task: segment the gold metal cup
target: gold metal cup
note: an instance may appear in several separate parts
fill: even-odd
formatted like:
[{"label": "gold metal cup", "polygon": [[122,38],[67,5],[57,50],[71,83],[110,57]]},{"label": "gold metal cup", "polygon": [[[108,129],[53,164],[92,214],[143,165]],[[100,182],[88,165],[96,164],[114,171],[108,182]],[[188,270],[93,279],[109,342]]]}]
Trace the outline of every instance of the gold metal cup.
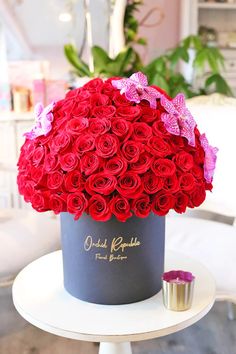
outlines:
[{"label": "gold metal cup", "polygon": [[162,287],[163,301],[166,308],[173,311],[184,311],[190,309],[192,303],[194,287],[194,278],[193,280],[189,282],[181,283],[169,282],[165,280],[162,280]]}]

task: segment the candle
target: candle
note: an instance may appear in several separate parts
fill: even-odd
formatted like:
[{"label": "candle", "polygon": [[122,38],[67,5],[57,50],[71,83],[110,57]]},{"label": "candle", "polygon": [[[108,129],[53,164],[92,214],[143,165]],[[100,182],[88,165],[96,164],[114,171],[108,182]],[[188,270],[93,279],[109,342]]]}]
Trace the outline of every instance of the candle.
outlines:
[{"label": "candle", "polygon": [[162,277],[163,291],[163,301],[166,308],[175,311],[183,311],[188,309],[191,307],[193,295],[194,281],[195,278],[191,272],[180,270],[171,270],[171,271],[164,273]]}]

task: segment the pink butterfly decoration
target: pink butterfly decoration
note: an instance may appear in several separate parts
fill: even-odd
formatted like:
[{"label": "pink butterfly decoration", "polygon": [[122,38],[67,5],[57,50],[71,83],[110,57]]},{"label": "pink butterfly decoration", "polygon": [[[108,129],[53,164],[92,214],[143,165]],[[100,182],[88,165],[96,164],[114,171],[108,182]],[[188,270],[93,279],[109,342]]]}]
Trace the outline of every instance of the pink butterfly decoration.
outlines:
[{"label": "pink butterfly decoration", "polygon": [[200,135],[200,141],[201,145],[203,148],[205,153],[204,170],[204,176],[206,180],[206,182],[211,183],[213,178],[215,168],[217,157],[216,155],[218,151],[218,148],[210,146],[205,134],[201,134],[203,135]]},{"label": "pink butterfly decoration", "polygon": [[156,108],[156,100],[161,97],[161,94],[154,88],[148,86],[148,83],[147,78],[143,73],[139,72],[133,74],[128,78],[117,80],[112,80],[112,84],[115,88],[119,89],[121,94],[123,94],[124,92],[126,98],[130,101],[132,101],[136,103],[140,103],[141,100],[146,100],[150,103],[150,107],[154,109]]},{"label": "pink butterfly decoration", "polygon": [[52,122],[54,118],[53,115],[52,111],[55,104],[53,101],[52,103],[47,106],[44,108],[41,102],[36,105],[34,110],[36,118],[35,126],[31,129],[31,131],[24,133],[24,136],[29,139],[32,140],[39,136],[46,135],[49,133],[52,127]]},{"label": "pink butterfly decoration", "polygon": [[169,133],[187,138],[189,145],[195,146],[195,138],[194,129],[196,125],[195,121],[185,104],[185,98],[183,94],[178,94],[172,101],[168,100],[163,94],[161,97],[161,103],[167,112],[162,114],[161,118],[164,123],[166,129]]}]

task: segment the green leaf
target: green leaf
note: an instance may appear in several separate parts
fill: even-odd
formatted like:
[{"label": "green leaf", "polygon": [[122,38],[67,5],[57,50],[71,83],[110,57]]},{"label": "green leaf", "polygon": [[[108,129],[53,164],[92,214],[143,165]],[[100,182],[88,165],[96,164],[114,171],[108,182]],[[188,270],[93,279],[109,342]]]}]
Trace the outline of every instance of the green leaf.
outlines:
[{"label": "green leaf", "polygon": [[229,96],[233,96],[233,93],[231,89],[224,78],[219,74],[217,73],[218,74],[214,74],[208,77],[205,82],[205,87],[208,88],[212,86],[213,85],[216,93],[217,92]]},{"label": "green leaf", "polygon": [[147,40],[144,38],[138,38],[137,43],[141,45],[147,45]]},{"label": "green leaf", "polygon": [[168,83],[165,77],[160,74],[162,73],[157,73],[151,78],[149,78],[149,84],[155,85],[158,86],[163,89],[168,93],[170,92],[170,88]]},{"label": "green leaf", "polygon": [[105,70],[108,63],[112,61],[111,60],[105,50],[98,46],[93,46],[92,51],[92,53],[94,61],[94,68],[96,73],[101,73]]},{"label": "green leaf", "polygon": [[89,69],[88,65],[79,58],[78,56],[76,47],[72,44],[66,44],[64,47],[64,53],[67,59],[70,63],[76,70],[77,74],[80,76],[92,76],[92,74]]}]

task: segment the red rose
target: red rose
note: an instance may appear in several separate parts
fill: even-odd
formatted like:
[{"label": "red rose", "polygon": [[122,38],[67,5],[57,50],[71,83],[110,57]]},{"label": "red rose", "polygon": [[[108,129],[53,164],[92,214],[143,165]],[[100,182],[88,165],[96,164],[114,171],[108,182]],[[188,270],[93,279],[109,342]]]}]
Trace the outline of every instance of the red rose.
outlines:
[{"label": "red rose", "polygon": [[49,210],[49,200],[50,192],[46,191],[45,192],[37,191],[37,193],[36,191],[32,197],[31,202],[33,208],[39,212],[43,212]]},{"label": "red rose", "polygon": [[80,171],[75,170],[70,172],[65,175],[64,183],[65,191],[67,192],[71,192],[82,191],[82,190],[84,187],[84,181],[83,179]]},{"label": "red rose", "polygon": [[87,90],[91,93],[93,93],[100,92],[103,86],[103,80],[99,78],[94,78],[96,79],[91,80],[83,86],[84,91],[85,90]]},{"label": "red rose", "polygon": [[152,159],[151,155],[146,152],[144,152],[140,154],[138,159],[136,162],[132,163],[130,163],[130,169],[134,172],[138,173],[139,174],[145,173],[149,168],[151,164],[152,160]]},{"label": "red rose", "polygon": [[74,170],[77,166],[79,161],[78,162],[78,157],[73,153],[69,153],[71,152],[64,154],[60,156],[60,162],[61,168],[65,171],[70,171]]},{"label": "red rose", "polygon": [[204,164],[205,156],[205,155],[204,151],[202,147],[198,148],[196,151],[195,149],[194,156],[194,160],[196,164]]},{"label": "red rose", "polygon": [[[65,100],[69,99],[73,99],[76,98],[81,91],[81,88],[75,88],[77,89],[70,90],[70,91],[66,93]],[[58,104],[60,104],[61,101],[58,101],[56,104],[56,108]],[[55,111],[55,106],[54,109]]]},{"label": "red rose", "polygon": [[152,161],[151,168],[152,170],[157,176],[166,177],[170,176],[174,174],[176,170],[176,167],[172,160],[160,158],[156,158]]},{"label": "red rose", "polygon": [[163,186],[163,180],[159,177],[154,174],[155,173],[149,172],[144,175],[142,179],[144,187],[144,191],[148,194],[154,194],[160,190]]},{"label": "red rose", "polygon": [[91,93],[90,92],[86,90],[83,90],[79,92],[76,98],[76,101],[84,104],[88,103],[89,100],[91,96]]},{"label": "red rose", "polygon": [[193,166],[194,162],[193,160],[193,156],[190,154],[184,151],[180,151],[180,152],[176,154],[173,160],[180,169],[185,172],[191,170]]},{"label": "red rose", "polygon": [[165,157],[171,154],[172,152],[171,146],[163,139],[160,137],[152,136],[149,140],[146,147],[147,151],[154,155],[162,157]]},{"label": "red rose", "polygon": [[39,184],[39,183],[42,179],[44,175],[44,171],[42,166],[36,167],[32,166],[30,173],[31,171],[31,177],[33,181],[37,184]]},{"label": "red rose", "polygon": [[144,194],[140,195],[136,200],[135,198],[132,202],[132,209],[134,213],[137,217],[144,218],[148,216],[150,212],[151,208],[150,202],[150,198],[147,194]]},{"label": "red rose", "polygon": [[105,81],[105,84],[104,82],[102,90],[101,92],[109,96],[110,97],[112,97],[115,90],[111,83],[107,81]]},{"label": "red rose", "polygon": [[187,144],[187,142],[186,138],[184,138],[180,136],[172,135],[171,137],[169,134],[168,141],[169,143],[172,148],[173,151],[177,153],[179,151],[185,147],[185,144]]},{"label": "red rose", "polygon": [[57,169],[59,163],[58,156],[59,155],[55,155],[48,153],[45,157],[44,164],[44,168],[46,172],[51,172]]},{"label": "red rose", "polygon": [[80,118],[75,118],[68,121],[66,125],[66,129],[68,133],[75,135],[79,135],[88,127],[89,123],[88,119],[86,118],[78,117]]},{"label": "red rose", "polygon": [[174,210],[178,213],[184,213],[186,210],[189,200],[188,196],[184,193],[180,191],[175,194],[175,199]]},{"label": "red rose", "polygon": [[[21,195],[24,195],[25,188],[25,184],[26,178],[23,174],[18,173],[17,178],[17,180],[18,190]],[[34,184],[35,184],[35,182],[31,182]]]},{"label": "red rose", "polygon": [[23,189],[24,200],[27,202],[30,202],[35,192],[35,182],[31,181],[24,181],[24,186],[22,186],[21,190]]},{"label": "red rose", "polygon": [[132,104],[131,101],[130,101],[126,98],[124,94],[121,95],[120,92],[115,92],[113,96],[113,101],[115,105],[115,106],[119,107],[120,106],[130,106]]},{"label": "red rose", "polygon": [[164,182],[163,189],[165,189],[165,190],[173,193],[177,192],[180,188],[179,185],[179,181],[176,175],[174,174],[170,176],[169,176],[165,178],[164,177]]},{"label": "red rose", "polygon": [[74,214],[74,218],[76,221],[80,217],[87,207],[88,206],[88,202],[83,193],[79,192],[74,192],[76,193],[70,194],[68,195],[67,200],[67,211],[72,214]]},{"label": "red rose", "polygon": [[106,119],[113,117],[116,111],[116,108],[114,106],[110,105],[108,106],[96,106],[93,110],[93,116],[101,119],[102,118],[108,118]]},{"label": "red rose", "polygon": [[148,140],[149,140],[152,135],[152,129],[150,126],[143,122],[137,122],[133,124],[133,132],[132,136],[133,140],[135,140],[141,142],[145,142]]},{"label": "red rose", "polygon": [[113,197],[110,203],[110,209],[111,211],[116,217],[120,222],[124,222],[129,218],[133,215],[132,214],[130,210],[130,206],[128,200],[125,198],[121,196],[117,196]]},{"label": "red rose", "polygon": [[204,201],[206,197],[206,192],[203,184],[199,185],[195,185],[195,187],[193,191],[190,195],[189,200],[189,205],[191,208],[200,206]]},{"label": "red rose", "polygon": [[77,154],[81,155],[86,152],[89,151],[93,150],[95,145],[95,141],[94,137],[90,134],[83,134],[77,138],[73,146],[73,149],[72,149],[75,154]]},{"label": "red rose", "polygon": [[159,111],[156,110],[151,108],[148,106],[141,106],[141,112],[142,116],[141,117],[141,121],[148,123],[150,123],[156,120],[159,115]]},{"label": "red rose", "polygon": [[155,121],[152,126],[152,131],[155,136],[159,136],[163,137],[168,136],[170,135],[168,131],[166,129],[164,123],[160,120],[156,121]]},{"label": "red rose", "polygon": [[94,153],[93,152],[89,152],[82,156],[82,157],[80,161],[80,166],[81,172],[82,172],[86,175],[90,175],[96,171],[99,167],[102,167],[102,159]]},{"label": "red rose", "polygon": [[124,118],[129,121],[134,121],[138,119],[140,115],[141,111],[140,107],[138,106],[122,106],[118,107],[116,112],[117,116]]},{"label": "red rose", "polygon": [[143,185],[140,177],[135,173],[131,171],[127,171],[123,175],[119,177],[118,181],[117,190],[122,196],[133,199],[138,197],[143,191]]},{"label": "red rose", "polygon": [[160,216],[162,216],[166,215],[171,208],[173,208],[175,201],[175,199],[173,195],[164,190],[161,190],[155,195],[152,204],[152,211],[156,214]]},{"label": "red rose", "polygon": [[107,175],[106,173],[102,172],[100,173],[94,174],[90,176],[89,177],[86,182],[85,187],[85,188],[88,193],[92,195],[96,193],[102,194],[104,195],[108,195],[110,194],[115,190],[117,183],[116,177],[112,175]]},{"label": "red rose", "polygon": [[191,172],[197,180],[198,179],[202,179],[204,178],[204,174],[203,167],[198,166],[200,165],[194,164],[193,168],[192,168]]},{"label": "red rose", "polygon": [[129,122],[124,119],[120,118],[113,118],[111,122],[111,128],[113,133],[117,136],[123,139],[124,137],[126,141],[130,136],[131,135],[133,130],[132,126]]},{"label": "red rose", "polygon": [[63,181],[63,176],[62,172],[56,171],[53,172],[48,174],[47,179],[47,187],[50,189],[57,189],[62,185]]},{"label": "red rose", "polygon": [[117,156],[107,160],[105,165],[104,168],[104,173],[106,173],[112,175],[117,175],[119,176],[123,174],[127,169],[127,162],[123,159]]},{"label": "red rose", "polygon": [[58,153],[59,151],[61,152],[68,148],[68,147],[70,144],[70,138],[69,134],[65,133],[66,132],[61,132],[54,136],[52,141],[51,148],[51,153]]},{"label": "red rose", "polygon": [[123,144],[123,145],[121,149],[122,156],[128,161],[126,162],[132,163],[137,162],[141,153],[143,148],[141,144],[135,141],[129,140]]},{"label": "red rose", "polygon": [[98,94],[93,94],[90,98],[90,102],[91,106],[104,106],[109,105],[110,101],[110,99],[107,95],[96,93]]},{"label": "red rose", "polygon": [[112,156],[117,152],[119,144],[118,138],[115,135],[111,134],[104,134],[98,137],[97,138],[95,143],[96,149],[97,156],[98,155],[102,157],[107,158],[108,158]]},{"label": "red rose", "polygon": [[94,220],[98,221],[102,221],[104,222],[110,219],[111,215],[111,210],[110,212],[109,206],[105,198],[102,196],[98,194],[96,194],[92,196],[89,201],[89,206],[88,208],[89,214]]},{"label": "red rose", "polygon": [[103,118],[104,119],[96,118],[91,118],[89,124],[89,132],[93,135],[97,136],[98,135],[104,134],[104,133],[108,132],[111,126],[111,122],[107,119]]},{"label": "red rose", "polygon": [[179,181],[180,187],[183,191],[191,191],[194,187],[196,183],[195,179],[191,173],[182,173],[184,174],[180,175]]},{"label": "red rose", "polygon": [[66,212],[67,211],[66,202],[66,196],[68,195],[64,194],[59,195],[57,194],[52,194],[50,195],[49,204],[49,208],[56,214],[58,214],[62,212]]},{"label": "red rose", "polygon": [[[35,148],[32,156],[32,164],[35,166],[39,166],[39,164],[43,161],[45,154],[45,148],[42,146],[38,146],[40,147]],[[28,156],[25,157],[28,158]]]},{"label": "red rose", "polygon": [[89,110],[90,112],[88,105],[84,104],[76,105],[78,104],[74,105],[73,109],[71,113],[74,119],[75,118],[85,118],[89,116]]},{"label": "red rose", "polygon": [[36,146],[35,145],[35,141],[33,140],[26,139],[24,144],[22,146],[20,150],[21,154],[19,160],[19,162],[22,156],[22,154],[25,156],[27,156],[27,158],[31,158],[31,157],[33,154]]}]

